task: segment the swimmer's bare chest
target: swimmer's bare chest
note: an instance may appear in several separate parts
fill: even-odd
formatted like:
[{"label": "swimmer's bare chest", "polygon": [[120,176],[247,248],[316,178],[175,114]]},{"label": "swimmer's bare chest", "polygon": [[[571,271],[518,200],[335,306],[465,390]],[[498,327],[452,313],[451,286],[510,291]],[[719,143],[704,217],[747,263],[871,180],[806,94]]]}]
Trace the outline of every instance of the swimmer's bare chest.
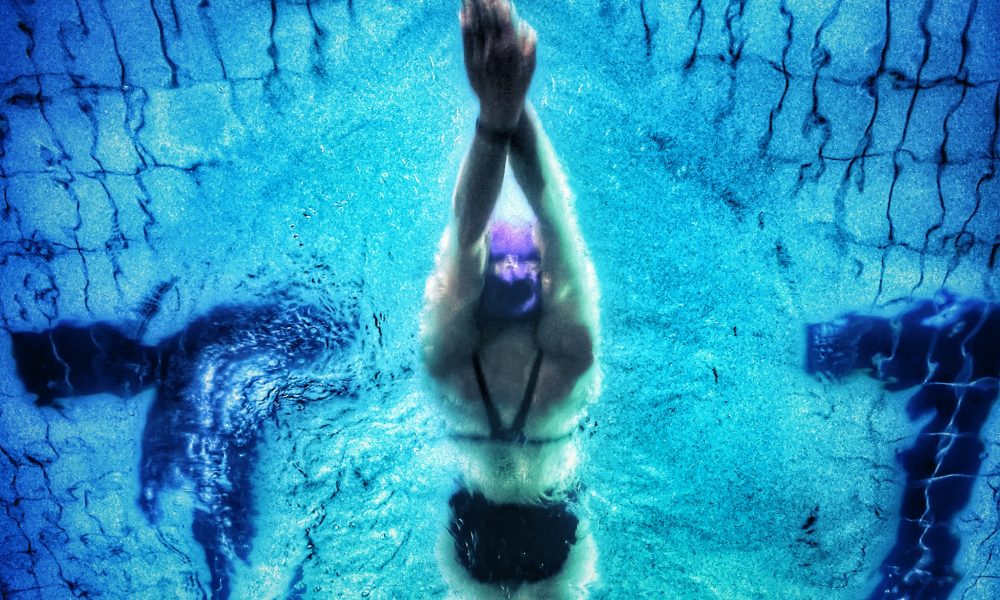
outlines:
[{"label": "swimmer's bare chest", "polygon": [[[510,423],[521,406],[528,385],[533,364],[539,350],[535,337],[534,329],[516,328],[487,334],[481,338],[478,352],[480,363],[490,396],[504,423]],[[529,418],[539,418],[568,400],[579,377],[572,375],[557,355],[544,354],[540,367]],[[471,355],[465,365],[456,365],[453,383],[460,400],[482,406],[482,398]]]}]

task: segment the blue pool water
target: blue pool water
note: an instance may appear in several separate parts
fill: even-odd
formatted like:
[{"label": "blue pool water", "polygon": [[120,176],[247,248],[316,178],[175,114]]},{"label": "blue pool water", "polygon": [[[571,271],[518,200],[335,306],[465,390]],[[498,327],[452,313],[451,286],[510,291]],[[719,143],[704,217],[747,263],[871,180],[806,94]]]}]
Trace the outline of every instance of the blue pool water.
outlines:
[{"label": "blue pool water", "polygon": [[[186,366],[148,385],[62,398],[39,408],[15,365],[13,337],[0,334],[0,597],[202,598],[213,577],[191,523],[214,498],[253,525],[249,555],[230,566],[233,598],[432,598],[447,593],[434,554],[454,484],[454,452],[416,356],[423,289],[477,111],[462,68],[455,2],[5,0],[0,5],[0,257],[0,317],[8,333],[107,323]],[[852,311],[892,317],[941,291],[996,302],[1000,278],[1000,183],[997,179],[1000,111],[1000,4],[996,0],[596,1],[520,3],[517,10],[539,33],[538,68],[530,95],[564,164],[601,284],[603,394],[583,422],[585,499],[599,554],[594,598],[861,598],[869,595],[896,537],[907,474],[896,457],[914,444],[927,419],[911,421],[905,407],[914,390],[893,391],[858,372],[833,381],[806,374],[806,326]],[[953,598],[998,598],[998,422],[988,417],[980,430],[985,446],[981,471],[952,527],[960,539]],[[199,486],[199,466],[171,460],[193,446],[209,455],[234,432],[252,432],[253,448],[228,446],[243,467],[202,477],[228,486]],[[144,455],[168,470],[153,523],[142,510]],[[170,385],[182,386],[179,403],[154,450],[144,430]],[[227,421],[234,415],[184,390],[253,405],[250,423]],[[193,436],[193,415],[212,421],[216,437]],[[275,335],[287,339],[296,352],[274,352]]]}]

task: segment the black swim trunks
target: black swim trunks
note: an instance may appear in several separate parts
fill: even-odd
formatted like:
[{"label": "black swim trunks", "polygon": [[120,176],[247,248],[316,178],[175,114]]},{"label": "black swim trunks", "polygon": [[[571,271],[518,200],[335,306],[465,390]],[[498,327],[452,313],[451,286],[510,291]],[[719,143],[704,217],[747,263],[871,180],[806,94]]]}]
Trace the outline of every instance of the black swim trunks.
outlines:
[{"label": "black swim trunks", "polygon": [[576,533],[579,520],[569,509],[568,502],[543,502],[536,504],[497,504],[488,500],[480,492],[472,493],[464,489],[454,493],[449,502],[452,512],[452,521],[449,530],[454,540],[458,558],[473,578],[484,583],[507,583],[537,582],[553,576],[561,570],[568,556],[571,547],[577,540]]}]

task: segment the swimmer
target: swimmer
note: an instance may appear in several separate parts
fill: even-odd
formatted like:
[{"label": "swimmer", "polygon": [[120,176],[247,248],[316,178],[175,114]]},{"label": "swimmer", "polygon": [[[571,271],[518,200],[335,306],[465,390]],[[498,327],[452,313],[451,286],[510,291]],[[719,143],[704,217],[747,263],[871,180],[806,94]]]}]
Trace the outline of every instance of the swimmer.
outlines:
[{"label": "swimmer", "polygon": [[[442,238],[435,270],[428,281],[421,335],[422,358],[439,391],[452,440],[459,452],[460,488],[451,498],[449,521],[438,548],[438,560],[454,598],[583,598],[595,577],[596,550],[585,515],[579,510],[578,441],[574,434],[586,407],[599,393],[597,285],[594,270],[576,220],[566,179],[537,115],[525,98],[535,67],[536,33],[516,16],[508,0],[464,0],[459,16],[467,75],[480,104],[474,139],[461,167],[453,200],[453,217]],[[520,219],[499,219],[494,215],[508,164],[533,216]]]}]

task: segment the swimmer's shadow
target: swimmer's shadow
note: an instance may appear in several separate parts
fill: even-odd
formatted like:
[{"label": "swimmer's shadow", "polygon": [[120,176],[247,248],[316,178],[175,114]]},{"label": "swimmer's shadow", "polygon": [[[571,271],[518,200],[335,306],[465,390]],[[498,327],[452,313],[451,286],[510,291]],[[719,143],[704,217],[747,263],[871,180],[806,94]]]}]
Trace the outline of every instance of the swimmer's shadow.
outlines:
[{"label": "swimmer's shadow", "polygon": [[[252,480],[263,424],[274,416],[282,400],[294,398],[295,390],[288,388],[292,373],[351,346],[357,329],[357,319],[338,318],[313,306],[220,306],[155,346],[145,345],[112,323],[74,324],[65,322],[43,332],[11,332],[15,362],[25,389],[36,396],[35,404],[60,409],[59,399],[101,393],[129,397],[149,389],[156,389],[142,437],[139,507],[153,526],[160,520],[159,496],[164,489],[176,487],[186,480],[193,482],[196,504],[192,526],[193,537],[204,550],[211,575],[212,598],[229,597],[233,556],[248,563],[255,531]],[[324,396],[352,396],[351,381],[340,381],[326,389]]]}]

